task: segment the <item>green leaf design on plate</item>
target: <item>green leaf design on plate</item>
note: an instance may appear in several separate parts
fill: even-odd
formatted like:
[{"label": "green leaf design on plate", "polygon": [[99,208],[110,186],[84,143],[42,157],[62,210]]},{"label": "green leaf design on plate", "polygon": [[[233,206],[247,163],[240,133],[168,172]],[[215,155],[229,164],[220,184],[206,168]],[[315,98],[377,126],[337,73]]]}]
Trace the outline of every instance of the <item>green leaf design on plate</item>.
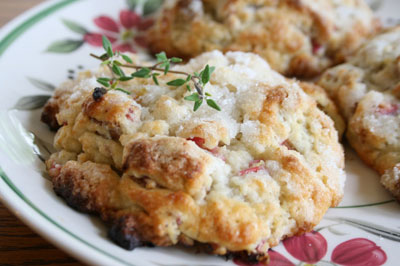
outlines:
[{"label": "green leaf design on plate", "polygon": [[28,110],[34,110],[43,107],[48,100],[51,96],[49,95],[30,95],[32,96],[27,96],[20,98],[14,107],[14,109],[23,110],[27,111]]},{"label": "green leaf design on plate", "polygon": [[62,21],[65,26],[74,32],[84,35],[85,34],[89,32],[84,27],[77,23],[67,19],[63,19]]},{"label": "green leaf design on plate", "polygon": [[327,230],[333,234],[340,236],[343,236],[348,234],[346,233],[341,231],[335,228],[333,227],[335,226],[330,226],[326,228],[329,229]]},{"label": "green leaf design on plate", "polygon": [[368,3],[373,11],[378,11],[382,5],[383,4],[383,0],[372,0],[368,1]]},{"label": "green leaf design on plate", "polygon": [[56,87],[53,85],[44,81],[37,79],[29,77],[27,77],[27,78],[31,84],[37,88],[45,91],[52,92],[54,91]]},{"label": "green leaf design on plate", "polygon": [[375,206],[382,205],[395,202],[395,200],[391,199],[393,200],[389,200],[380,202],[371,203],[367,204],[356,205],[342,206],[333,207],[333,209],[340,209],[355,208],[359,208],[370,207]]},{"label": "green leaf design on plate", "polygon": [[161,5],[163,1],[161,0],[147,0],[144,5],[143,10],[143,15],[145,16],[154,13]]},{"label": "green leaf design on plate", "polygon": [[63,40],[59,41],[56,41],[51,44],[47,49],[46,51],[48,52],[57,53],[69,53],[74,51],[78,49],[84,42],[83,40]]},{"label": "green leaf design on plate", "polygon": [[365,231],[383,238],[389,239],[395,241],[400,242],[400,231],[394,229],[388,228],[384,226],[361,220],[349,218],[339,217],[325,217],[325,219],[338,222],[344,224],[350,225]]},{"label": "green leaf design on plate", "polygon": [[141,1],[139,0],[126,0],[126,4],[127,4],[130,10],[134,10],[139,2]]}]

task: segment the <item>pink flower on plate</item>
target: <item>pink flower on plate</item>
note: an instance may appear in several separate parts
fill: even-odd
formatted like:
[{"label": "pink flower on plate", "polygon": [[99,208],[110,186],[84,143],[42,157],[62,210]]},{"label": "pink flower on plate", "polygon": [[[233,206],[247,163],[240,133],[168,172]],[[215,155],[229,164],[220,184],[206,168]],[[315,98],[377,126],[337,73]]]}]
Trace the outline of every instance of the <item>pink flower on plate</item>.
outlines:
[{"label": "pink flower on plate", "polygon": [[280,253],[270,249],[268,252],[269,259],[269,263],[262,263],[260,262],[255,264],[244,262],[240,260],[236,259],[234,259],[234,263],[240,266],[287,266],[295,266],[295,265],[281,254]]},{"label": "pink flower on plate", "polygon": [[299,236],[288,238],[283,241],[284,246],[289,253],[294,257],[304,262],[308,263],[313,264],[319,261],[324,257],[327,252],[327,242],[325,238],[318,232],[312,231]]},{"label": "pink flower on plate", "polygon": [[294,264],[281,254],[273,250],[269,250],[268,252],[269,258],[269,266],[294,266]]},{"label": "pink flower on plate", "polygon": [[332,262],[342,265],[351,266],[377,266],[382,265],[386,262],[387,258],[386,253],[378,246],[373,242],[367,239],[363,238],[357,238],[346,241],[340,244],[333,250],[331,258]]},{"label": "pink flower on plate", "polygon": [[113,49],[123,52],[136,52],[135,47],[136,45],[145,46],[145,42],[143,37],[140,33],[152,25],[153,21],[149,19],[145,19],[134,12],[130,10],[121,10],[119,16],[119,20],[118,22],[112,18],[105,15],[99,16],[94,19],[94,23],[104,32],[98,33],[85,33],[84,40],[91,45],[101,47],[102,45],[102,35],[107,36],[113,45]]}]

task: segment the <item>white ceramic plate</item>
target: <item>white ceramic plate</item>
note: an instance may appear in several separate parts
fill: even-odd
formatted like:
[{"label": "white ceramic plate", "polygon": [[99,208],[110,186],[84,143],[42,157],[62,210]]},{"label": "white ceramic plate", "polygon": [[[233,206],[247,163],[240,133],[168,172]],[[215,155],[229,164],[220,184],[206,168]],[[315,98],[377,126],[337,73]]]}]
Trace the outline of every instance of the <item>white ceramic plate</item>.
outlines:
[{"label": "white ceramic plate", "polygon": [[[44,147],[51,147],[53,135],[40,120],[41,107],[57,85],[83,68],[94,68],[98,63],[87,55],[91,52],[100,52],[98,34],[103,33],[105,28],[112,30],[110,34],[120,39],[115,45],[142,51],[138,37],[135,42],[122,38],[131,34],[138,36],[141,30],[126,21],[119,22],[119,13],[135,1],[61,0],[47,2],[27,12],[4,27],[0,34],[0,93],[0,195],[4,203],[24,222],[44,237],[73,256],[87,263],[102,265],[231,265],[235,263],[218,257],[192,253],[187,250],[175,248],[140,248],[133,251],[124,250],[109,241],[102,223],[95,218],[74,211],[53,193],[51,184],[45,177],[43,164],[37,154],[46,154]],[[400,207],[379,184],[377,175],[363,164],[351,150],[346,149],[346,160],[347,181],[345,197],[339,208],[329,210],[321,224],[311,233],[287,240],[271,252],[271,265],[297,265],[308,263],[319,265],[398,265],[400,245]],[[379,15],[389,24],[398,23],[400,4],[399,0],[369,0]],[[156,0],[149,0],[145,10],[150,12]],[[99,16],[106,14],[109,18]]]}]

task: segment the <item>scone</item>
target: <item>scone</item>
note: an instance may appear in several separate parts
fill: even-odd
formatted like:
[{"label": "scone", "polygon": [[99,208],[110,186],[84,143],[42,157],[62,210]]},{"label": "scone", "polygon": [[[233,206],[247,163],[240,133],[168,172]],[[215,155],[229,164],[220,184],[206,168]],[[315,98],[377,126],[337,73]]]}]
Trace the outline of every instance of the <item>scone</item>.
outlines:
[{"label": "scone", "polygon": [[168,55],[186,58],[190,58],[210,50],[255,52],[267,60],[273,69],[287,76],[312,77],[323,72],[327,68],[335,64],[340,63],[359,46],[366,37],[375,32],[379,25],[372,12],[363,0],[218,0],[166,0],[161,10],[156,16],[154,25],[146,33],[148,44],[152,52],[166,51]]},{"label": "scone", "polygon": [[347,137],[350,143],[358,153],[363,160],[382,175],[381,183],[400,200],[400,177],[399,173],[400,163],[400,74],[400,26],[386,31],[364,44],[356,54],[347,63],[328,70],[321,78],[319,82],[337,102],[348,122],[348,128]]},{"label": "scone", "polygon": [[[304,92],[297,83],[289,81],[269,68],[268,64],[257,55],[238,52],[223,53],[214,50],[173,69],[192,73],[201,70],[207,64],[216,68],[205,88],[219,104],[222,112],[203,105],[195,113],[191,103],[182,99],[189,94],[184,86],[176,88],[168,87],[165,83],[180,76],[171,73],[159,76],[159,85],[155,85],[151,79],[134,79],[120,84],[130,95],[112,89],[100,98],[93,96],[97,77],[112,75],[105,66],[95,71],[82,73],[78,79],[64,83],[57,91],[44,110],[43,119],[52,127],[59,127],[53,145],[59,150],[46,163],[57,194],[64,198],[69,205],[81,211],[99,215],[109,226],[109,236],[118,244],[129,249],[141,246],[170,246],[174,245],[197,246],[210,253],[222,255],[244,256],[251,259],[264,260],[269,248],[278,244],[284,238],[310,231],[320,220],[329,207],[337,205],[342,197],[345,178],[343,149],[338,141],[338,134],[331,119],[317,108],[316,102]],[[137,64],[146,64],[133,57]]]},{"label": "scone", "polygon": [[341,114],[337,106],[324,89],[320,86],[316,84],[311,82],[297,81],[291,80],[287,80],[293,82],[298,82],[298,83],[305,93],[316,101],[317,107],[330,117],[334,121],[335,127],[338,132],[339,140],[341,140],[344,133],[346,129],[346,123]]}]

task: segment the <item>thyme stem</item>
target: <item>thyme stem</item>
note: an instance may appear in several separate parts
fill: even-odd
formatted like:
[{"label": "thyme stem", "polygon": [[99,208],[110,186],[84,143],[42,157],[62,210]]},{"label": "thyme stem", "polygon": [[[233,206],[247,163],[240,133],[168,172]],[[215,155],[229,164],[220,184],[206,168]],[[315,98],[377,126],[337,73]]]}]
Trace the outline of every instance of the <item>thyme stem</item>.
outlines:
[{"label": "thyme stem", "polygon": [[[97,78],[97,82],[103,85],[105,90],[117,90],[130,95],[131,93],[119,87],[117,87],[120,81],[127,81],[136,78],[152,78],[155,84],[159,85],[157,77],[161,74],[153,72],[161,72],[165,75],[168,73],[172,73],[186,76],[186,79],[178,79],[172,80],[166,83],[169,86],[179,87],[185,85],[188,92],[193,91],[189,84],[190,80],[193,84],[196,92],[188,96],[184,97],[184,100],[194,102],[193,111],[197,111],[204,101],[209,107],[221,112],[221,109],[215,101],[211,97],[210,93],[205,92],[204,86],[210,81],[210,77],[215,68],[216,67],[211,67],[207,64],[203,70],[199,73],[195,72],[191,74],[182,71],[170,70],[169,71],[171,63],[178,63],[182,62],[182,59],[176,57],[168,58],[165,52],[161,52],[155,55],[158,62],[151,66],[145,67],[147,66],[134,65],[132,59],[119,51],[114,52],[110,41],[106,36],[102,36],[102,42],[105,53],[101,57],[91,53],[90,55],[96,59],[102,61],[102,65],[106,64],[112,73],[112,78],[106,77],[101,77]],[[137,71],[127,76],[121,68],[121,67],[132,68]],[[121,56],[126,63],[122,63],[112,58],[116,56]]]},{"label": "thyme stem", "polygon": [[[195,88],[201,99],[205,98],[204,97],[204,93],[203,89],[198,82],[200,80],[199,77],[193,76],[185,72],[181,71],[179,71],[169,70],[168,73],[171,73],[185,75],[186,77],[191,76],[191,80],[193,81],[194,85]],[[121,67],[130,68],[136,69],[136,70],[144,68],[148,68],[154,71],[163,72],[164,72],[164,69],[157,67],[163,62],[159,62],[151,67],[147,67],[138,65],[122,64],[120,65]],[[103,62],[107,60],[104,60],[100,57],[92,53],[89,55]],[[110,69],[112,73],[111,66],[110,68]]]},{"label": "thyme stem", "polygon": [[[161,64],[159,63],[157,63],[157,64],[151,67],[142,66],[134,65],[125,64],[121,64],[122,67],[138,69],[145,68],[149,68],[155,71],[164,72],[164,69],[158,68],[156,67]],[[169,70],[168,73],[182,74],[183,75],[189,76],[189,74],[185,72],[179,71],[177,71]],[[104,62],[105,60],[101,59],[99,56],[92,54],[89,55],[95,58]]]}]

